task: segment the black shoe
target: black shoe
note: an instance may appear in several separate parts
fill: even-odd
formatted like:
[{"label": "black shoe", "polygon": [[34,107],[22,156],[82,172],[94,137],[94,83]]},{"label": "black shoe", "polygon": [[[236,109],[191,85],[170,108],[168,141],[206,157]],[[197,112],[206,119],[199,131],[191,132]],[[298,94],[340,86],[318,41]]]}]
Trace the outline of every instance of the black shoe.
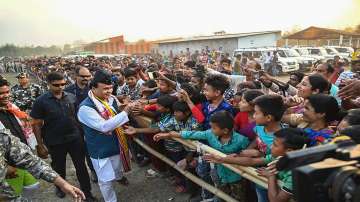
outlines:
[{"label": "black shoe", "polygon": [[91,181],[94,183],[98,183],[98,179],[96,174],[95,171],[91,171]]},{"label": "black shoe", "polygon": [[65,193],[57,187],[56,186],[55,193],[58,198],[64,198],[65,197]]},{"label": "black shoe", "polygon": [[85,194],[86,200],[85,198],[84,202],[97,202],[98,200],[98,199],[94,197],[90,192],[89,194]]}]

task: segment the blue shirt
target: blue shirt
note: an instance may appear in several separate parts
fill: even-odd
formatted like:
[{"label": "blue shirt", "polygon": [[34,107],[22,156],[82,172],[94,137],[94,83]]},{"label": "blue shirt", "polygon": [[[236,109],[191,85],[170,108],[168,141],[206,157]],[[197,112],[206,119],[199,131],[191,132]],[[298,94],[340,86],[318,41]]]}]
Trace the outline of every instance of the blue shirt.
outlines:
[{"label": "blue shirt", "polygon": [[215,113],[215,112],[222,111],[224,110],[230,112],[233,116],[234,114],[234,110],[232,106],[227,102],[224,100],[223,100],[216,109],[215,109],[211,111],[210,108],[210,104],[208,101],[203,103],[203,107],[202,111],[204,115],[205,119],[203,125],[204,129],[210,129],[210,119],[211,115]]},{"label": "blue shirt", "polygon": [[[184,131],[180,132],[182,138],[186,139],[190,139],[207,140],[210,146],[215,149],[226,154],[238,153],[243,150],[246,149],[249,144],[249,140],[245,137],[233,131],[232,137],[229,142],[225,143],[226,144],[221,143],[220,138],[214,134],[210,129],[205,131]],[[229,169],[225,167],[221,164],[216,164],[217,173],[222,183],[231,183],[239,181],[241,178],[241,176]]]}]

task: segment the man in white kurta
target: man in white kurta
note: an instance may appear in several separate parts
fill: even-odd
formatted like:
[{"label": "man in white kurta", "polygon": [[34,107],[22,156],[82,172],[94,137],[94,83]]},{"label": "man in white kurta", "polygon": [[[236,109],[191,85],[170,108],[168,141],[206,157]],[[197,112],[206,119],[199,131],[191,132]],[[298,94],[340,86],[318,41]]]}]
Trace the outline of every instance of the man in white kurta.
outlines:
[{"label": "man in white kurta", "polygon": [[[96,173],[98,177],[98,183],[103,197],[106,202],[113,202],[117,201],[116,193],[112,186],[112,182],[119,180],[123,177],[122,166],[119,143],[116,134],[114,130],[129,121],[128,116],[130,109],[127,105],[123,111],[119,110],[119,104],[115,97],[111,95],[112,90],[111,75],[104,71],[101,70],[95,73],[94,79],[91,83],[91,90],[89,91],[89,95],[80,105],[78,113],[78,118],[84,129],[86,142],[91,160]],[[103,102],[106,102],[107,105],[111,107],[112,111],[116,112],[117,115],[105,117],[108,115]]]}]

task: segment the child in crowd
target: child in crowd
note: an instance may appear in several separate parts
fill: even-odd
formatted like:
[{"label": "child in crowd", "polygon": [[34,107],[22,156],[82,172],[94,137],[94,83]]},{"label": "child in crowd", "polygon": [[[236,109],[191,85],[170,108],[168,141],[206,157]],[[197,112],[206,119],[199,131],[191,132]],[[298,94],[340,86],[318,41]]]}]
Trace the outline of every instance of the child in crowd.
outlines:
[{"label": "child in crowd", "polygon": [[141,87],[140,90],[142,98],[143,99],[147,99],[153,95],[153,94],[157,92],[156,91],[158,88],[157,84],[155,80],[148,80],[144,82]]},{"label": "child in crowd", "polygon": [[[269,202],[286,202],[290,201],[292,194],[293,188],[292,175],[292,171],[276,171],[276,159],[283,156],[288,152],[304,148],[309,145],[311,140],[303,132],[301,129],[291,128],[284,128],[274,133],[275,138],[273,144],[271,148],[271,154],[265,156],[264,163],[269,166],[265,168],[259,168],[257,171],[260,176],[265,176],[268,180],[268,198]],[[279,180],[281,182],[281,186],[277,185]]]},{"label": "child in crowd", "polygon": [[249,153],[251,157],[254,153],[255,148],[256,153],[264,156],[270,153],[270,149],[274,138],[273,134],[282,128],[280,122],[285,111],[284,103],[282,97],[277,95],[263,95],[258,97],[254,100],[254,115],[253,117],[256,123],[254,130],[257,136],[255,140],[251,144],[242,154],[246,156]]},{"label": "child in crowd", "polygon": [[254,130],[253,130],[256,124],[253,118],[254,110],[254,103],[253,101],[258,97],[264,95],[261,91],[257,90],[245,90],[245,91],[242,96],[240,102],[238,102],[240,112],[236,115],[234,119],[235,123],[235,130],[241,134],[245,136],[251,140],[251,141],[255,139],[256,134],[255,134]]},{"label": "child in crowd", "polygon": [[[233,108],[229,103],[225,101],[223,96],[225,91],[229,88],[230,85],[228,80],[225,76],[217,74],[213,74],[208,76],[205,81],[204,90],[204,94],[207,100],[207,101],[202,103],[202,112],[205,118],[204,123],[204,129],[209,129],[210,127],[210,118],[213,113],[224,110],[230,112],[231,114],[235,113]],[[194,105],[194,103],[191,104],[191,100],[189,101],[188,99],[187,103],[191,105]]]},{"label": "child in crowd", "polygon": [[[154,141],[159,141],[160,139],[177,138],[191,139],[206,140],[211,147],[220,151],[227,154],[237,153],[241,151],[247,147],[249,143],[247,138],[237,133],[233,129],[233,117],[229,112],[225,111],[218,111],[212,115],[210,119],[210,123],[211,129],[204,131],[184,131],[178,132],[172,131],[168,133],[160,133],[154,136]],[[240,201],[246,201],[245,195],[241,187],[242,177],[220,164],[216,164],[216,168],[217,174],[220,180],[220,189],[229,194],[236,199]]]},{"label": "child in crowd", "polygon": [[191,78],[191,84],[200,91],[202,91],[204,86],[204,80],[205,76],[204,73],[200,72],[196,72]]},{"label": "child in crowd", "polygon": [[154,94],[148,97],[149,101],[147,104],[151,104],[156,103],[156,100],[159,96],[164,95],[175,95],[176,91],[175,91],[177,84],[175,80],[175,77],[171,74],[165,74],[155,73],[159,76],[157,79],[158,88],[159,88]]},{"label": "child in crowd", "polygon": [[130,68],[125,68],[124,71],[124,76],[126,81],[126,85],[122,88],[120,95],[125,97],[129,97],[131,101],[137,100],[141,98],[141,90],[140,92],[141,84],[138,82],[139,80],[137,76],[137,72],[134,70]]},{"label": "child in crowd", "polygon": [[[208,130],[210,127],[210,119],[211,115],[217,112],[225,110],[226,111],[233,115],[234,111],[233,107],[227,102],[224,99],[224,93],[230,86],[230,84],[227,77],[217,74],[209,74],[206,79],[203,91],[207,101],[206,101],[201,104],[202,108],[201,111],[204,117],[203,124],[203,129]],[[197,166],[196,171],[199,177],[206,181],[206,182],[211,183],[210,171],[210,165],[205,162],[199,162]],[[204,189],[203,188],[201,196],[203,200],[208,199],[213,197],[211,193]],[[185,99],[191,109],[195,109],[191,100]],[[180,93],[184,95],[184,92]]]},{"label": "child in crowd", "polygon": [[194,117],[199,123],[203,123],[205,119],[205,118],[202,112],[201,111],[203,107],[202,106],[202,101],[203,103],[206,99],[198,90],[189,84],[185,83],[181,85],[181,89],[178,93],[178,98],[186,103],[191,110],[192,113]]},{"label": "child in crowd", "polygon": [[[159,122],[155,124],[150,128],[134,128],[129,126],[124,132],[129,135],[142,134],[153,134],[161,132],[177,131],[188,130],[192,130],[196,131],[201,129],[201,125],[197,122],[195,118],[191,116],[191,112],[186,103],[178,101],[174,102],[176,98],[168,95],[158,97],[157,112],[161,113]],[[177,162],[185,158],[186,153],[182,144],[172,139],[164,140],[164,145],[167,156],[175,162]],[[178,182],[177,192],[184,192],[185,190],[184,183]]]},{"label": "child in crowd", "polygon": [[[135,128],[130,126],[125,129],[124,133],[131,136],[137,134],[144,134],[145,141],[155,149],[159,151],[163,151],[163,144],[155,144],[152,140],[152,136],[148,136],[160,132],[160,128],[161,128],[168,124],[171,120],[173,115],[172,106],[177,100],[177,98],[173,96],[168,95],[164,95],[157,98],[156,111],[152,112],[146,111],[154,120],[152,124],[151,124],[149,128]],[[151,161],[154,168],[159,171],[162,172],[166,171],[165,164],[153,156],[150,156]]]},{"label": "child in crowd", "polygon": [[[308,146],[310,143],[310,139],[306,135],[301,129],[291,128],[282,128],[274,133],[274,139],[273,143],[271,147],[271,153],[264,156],[254,157],[245,157],[230,155],[223,157],[218,156],[209,154],[205,156],[205,160],[215,163],[222,163],[235,164],[245,166],[263,166],[270,163],[279,157],[284,156],[288,152],[304,148],[304,145]],[[268,177],[268,194],[266,195],[258,196],[258,201],[266,201],[275,202],[279,201],[284,202],[289,201],[292,191],[292,180],[291,171],[281,171],[276,175],[274,171],[273,173],[275,162],[266,169],[262,168],[258,169],[259,174]],[[278,187],[277,180],[280,180],[282,183],[282,188]],[[273,171],[270,173],[267,171]]]},{"label": "child in crowd", "polygon": [[[247,149],[240,153],[239,156],[250,157],[259,157],[268,155],[270,153],[274,138],[274,133],[282,128],[280,122],[285,111],[285,106],[282,97],[278,95],[263,95],[254,99],[254,119],[256,123],[254,130],[257,136]],[[256,186],[256,191],[257,197],[259,202],[266,202],[267,190],[259,186]]]}]

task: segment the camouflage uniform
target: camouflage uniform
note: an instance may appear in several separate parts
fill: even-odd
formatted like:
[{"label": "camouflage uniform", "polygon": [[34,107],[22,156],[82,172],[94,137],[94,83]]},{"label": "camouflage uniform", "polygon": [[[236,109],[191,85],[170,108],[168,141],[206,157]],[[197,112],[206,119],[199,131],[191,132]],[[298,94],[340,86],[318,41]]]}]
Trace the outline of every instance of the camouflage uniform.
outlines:
[{"label": "camouflage uniform", "polygon": [[17,84],[11,88],[12,100],[13,103],[17,106],[23,111],[26,111],[31,110],[33,103],[36,99],[36,98],[42,94],[42,90],[40,86],[36,84],[30,84],[28,88],[24,88],[21,86]]},{"label": "camouflage uniform", "polygon": [[35,177],[39,179],[40,178],[44,180],[52,183],[58,175],[55,171],[52,170],[50,166],[43,161],[38,157],[33,154],[28,146],[20,142],[18,138],[10,134],[9,130],[2,128],[0,131],[0,201],[8,200],[21,201],[21,198],[16,198],[15,192],[13,190],[6,181],[5,178],[8,164],[18,168],[25,169]]}]

